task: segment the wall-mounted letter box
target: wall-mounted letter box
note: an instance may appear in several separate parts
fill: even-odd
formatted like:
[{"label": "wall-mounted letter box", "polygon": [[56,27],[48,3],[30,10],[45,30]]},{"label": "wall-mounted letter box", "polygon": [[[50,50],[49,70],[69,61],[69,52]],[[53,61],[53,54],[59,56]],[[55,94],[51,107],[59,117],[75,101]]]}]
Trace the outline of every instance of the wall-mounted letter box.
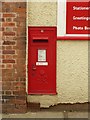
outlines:
[{"label": "wall-mounted letter box", "polygon": [[28,94],[56,94],[56,27],[29,27],[28,30]]}]

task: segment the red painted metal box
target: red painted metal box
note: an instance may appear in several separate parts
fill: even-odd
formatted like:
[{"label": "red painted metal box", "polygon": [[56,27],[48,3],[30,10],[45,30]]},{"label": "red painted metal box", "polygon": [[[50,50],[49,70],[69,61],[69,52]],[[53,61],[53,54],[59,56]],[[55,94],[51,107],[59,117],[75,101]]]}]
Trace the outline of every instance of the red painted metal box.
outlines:
[{"label": "red painted metal box", "polygon": [[56,94],[56,27],[29,27],[28,30],[28,94]]}]

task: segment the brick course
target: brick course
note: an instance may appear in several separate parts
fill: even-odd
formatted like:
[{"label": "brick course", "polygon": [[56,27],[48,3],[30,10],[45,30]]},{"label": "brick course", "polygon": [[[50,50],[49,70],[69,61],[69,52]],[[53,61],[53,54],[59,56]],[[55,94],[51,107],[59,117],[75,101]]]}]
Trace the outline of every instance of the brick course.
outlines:
[{"label": "brick course", "polygon": [[[26,3],[24,2],[14,2],[16,3],[3,2],[2,5],[2,13],[0,10],[0,22],[2,22],[0,29],[0,59],[2,59],[2,64],[0,64],[0,69],[2,69],[2,107],[2,112],[5,113],[23,113],[27,111],[26,96]],[[2,38],[1,36],[2,34]]]}]

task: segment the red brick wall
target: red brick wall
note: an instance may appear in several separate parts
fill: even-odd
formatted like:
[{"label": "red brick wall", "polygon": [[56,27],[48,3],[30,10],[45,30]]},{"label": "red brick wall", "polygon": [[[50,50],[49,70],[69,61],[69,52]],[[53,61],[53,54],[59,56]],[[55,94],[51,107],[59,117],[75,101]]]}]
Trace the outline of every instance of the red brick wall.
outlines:
[{"label": "red brick wall", "polygon": [[16,2],[12,3],[6,2],[8,3],[4,2],[2,4],[2,12],[0,12],[0,21],[2,21],[2,23],[0,29],[0,34],[2,34],[2,40],[0,37],[0,44],[2,44],[2,56],[0,54],[0,59],[2,58],[2,65],[0,65],[0,69],[2,69],[2,107],[3,113],[19,113],[26,112],[27,108],[26,101],[26,3],[22,2]]}]

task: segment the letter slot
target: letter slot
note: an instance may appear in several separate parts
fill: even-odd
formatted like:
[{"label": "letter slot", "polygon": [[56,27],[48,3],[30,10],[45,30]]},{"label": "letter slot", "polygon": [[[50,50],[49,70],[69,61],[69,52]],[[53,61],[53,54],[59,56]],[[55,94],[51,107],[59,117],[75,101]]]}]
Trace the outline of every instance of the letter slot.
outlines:
[{"label": "letter slot", "polygon": [[33,38],[33,43],[47,43],[49,41],[46,39],[36,39],[38,40],[34,39]]}]

